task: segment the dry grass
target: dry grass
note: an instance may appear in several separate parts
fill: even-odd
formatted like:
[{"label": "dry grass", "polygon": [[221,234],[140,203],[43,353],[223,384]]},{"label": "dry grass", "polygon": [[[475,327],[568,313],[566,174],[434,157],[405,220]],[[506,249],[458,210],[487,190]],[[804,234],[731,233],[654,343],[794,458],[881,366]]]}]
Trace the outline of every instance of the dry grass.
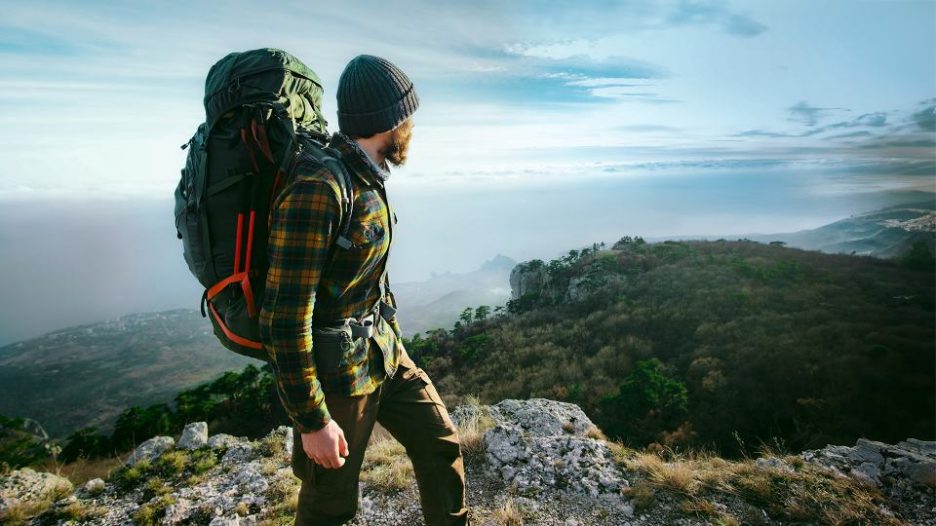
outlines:
[{"label": "dry grass", "polygon": [[67,480],[58,482],[39,498],[30,501],[12,504],[2,511],[0,511],[0,524],[14,526],[29,524],[30,520],[50,510],[55,502],[71,494],[74,488],[72,484]]},{"label": "dry grass", "polygon": [[493,511],[492,516],[498,526],[524,526],[524,518],[522,513],[514,503],[513,499],[508,498],[498,508]]},{"label": "dry grass", "polygon": [[604,441],[609,441],[609,438],[605,435],[601,429],[594,425],[593,425],[586,431],[585,436],[592,439]]},{"label": "dry grass", "polygon": [[478,397],[473,395],[467,395],[462,405],[469,405],[479,409],[473,413],[474,417],[461,422],[458,427],[461,449],[464,455],[469,456],[477,455],[484,452],[484,448],[483,437],[485,432],[495,426],[495,421],[481,408],[482,406]]},{"label": "dry grass", "polygon": [[666,450],[661,453],[632,452],[624,456],[624,448],[619,446],[620,456],[616,451],[615,458],[629,470],[639,475],[635,485],[627,490],[638,509],[651,508],[662,494],[672,496],[680,502],[679,509],[685,514],[712,518],[718,524],[738,524],[738,520],[719,508],[715,503],[741,500],[778,520],[810,522],[823,525],[872,524],[887,526],[899,526],[905,523],[882,512],[880,508],[883,498],[878,490],[852,478],[840,476],[827,469],[805,462],[794,456],[779,457],[773,449],[764,452],[783,460],[786,467],[758,467],[753,459],[727,461],[704,451],[681,453]]},{"label": "dry grass", "polygon": [[366,450],[361,470],[360,480],[389,492],[399,491],[407,487],[414,479],[414,474],[411,462],[406,454],[405,448],[381,427],[375,426],[370,442]]},{"label": "dry grass", "polygon": [[123,461],[119,455],[114,457],[99,459],[92,459],[80,458],[72,462],[66,464],[62,464],[57,466],[51,462],[47,463],[36,470],[52,472],[69,479],[76,487],[82,485],[86,482],[95,478],[107,479],[112,471],[120,467]]}]

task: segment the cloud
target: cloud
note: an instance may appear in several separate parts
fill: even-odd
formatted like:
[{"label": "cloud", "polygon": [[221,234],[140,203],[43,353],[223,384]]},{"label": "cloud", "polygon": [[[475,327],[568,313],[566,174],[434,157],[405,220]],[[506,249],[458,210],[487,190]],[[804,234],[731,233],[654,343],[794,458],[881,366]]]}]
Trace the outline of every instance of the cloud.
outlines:
[{"label": "cloud", "polygon": [[[887,112],[877,112],[865,113],[851,120],[837,122],[823,126],[817,126],[819,120],[829,113],[838,110],[849,111],[842,108],[821,108],[808,105],[805,101],[801,101],[788,109],[792,115],[789,120],[807,125],[809,129],[796,133],[786,132],[777,132],[760,129],[753,129],[744,131],[732,136],[739,137],[787,138],[800,138],[816,136],[834,130],[861,128],[884,128],[888,126],[888,117]],[[856,138],[862,136],[873,136],[870,131],[865,130],[852,133],[847,133],[824,137],[826,139]]]},{"label": "cloud", "polygon": [[829,114],[837,110],[841,110],[843,108],[826,108],[811,106],[805,101],[801,101],[788,108],[790,115],[790,121],[799,122],[811,127],[816,125],[818,121],[824,118]]},{"label": "cloud", "polygon": [[714,26],[719,28],[725,33],[741,37],[755,37],[767,30],[766,26],[745,15],[730,12],[724,6],[719,3],[703,1],[681,0],[667,18],[667,22],[676,25],[690,25]]},{"label": "cloud", "polygon": [[827,139],[832,140],[843,139],[847,139],[872,136],[873,134],[865,130],[860,131],[856,131],[827,137]]},{"label": "cloud", "polygon": [[[936,104],[931,104],[931,105],[919,111],[912,114],[912,119],[922,130],[929,131],[936,131]],[[931,100],[927,102],[932,102],[932,98]]]}]

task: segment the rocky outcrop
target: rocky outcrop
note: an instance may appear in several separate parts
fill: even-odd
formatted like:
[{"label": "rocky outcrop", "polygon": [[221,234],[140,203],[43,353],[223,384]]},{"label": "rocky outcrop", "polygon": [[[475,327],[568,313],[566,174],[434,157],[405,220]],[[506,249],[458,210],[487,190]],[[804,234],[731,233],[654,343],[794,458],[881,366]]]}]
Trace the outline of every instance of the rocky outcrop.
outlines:
[{"label": "rocky outcrop", "polygon": [[527,400],[505,400],[488,408],[489,414],[497,425],[486,431],[483,438],[489,467],[499,473],[504,482],[515,484],[520,491],[542,491],[548,488],[604,500],[617,513],[629,516],[634,512],[622,496],[621,491],[629,485],[622,470],[613,460],[613,455],[606,442],[598,439],[595,433],[596,427],[580,408],[573,404],[538,398]]},{"label": "rocky outcrop", "polygon": [[[712,517],[685,511],[686,503],[660,493],[653,504],[647,504],[648,493],[630,490],[647,489],[646,474],[630,470],[631,453],[606,440],[579,406],[535,397],[529,400],[505,400],[493,405],[464,405],[449,411],[465,440],[473,440],[477,446],[465,449],[466,482],[473,525],[512,524],[563,526],[644,526],[668,524],[693,525],[712,524]],[[289,467],[293,429],[281,426],[258,440],[219,434],[208,437],[204,422],[188,425],[177,443],[172,437],[155,437],[141,444],[107,480],[93,479],[73,491],[66,479],[28,469],[16,470],[0,478],[0,524],[9,516],[25,517],[32,524],[90,524],[105,526],[133,523],[160,524],[254,525],[264,523],[291,523],[299,484]],[[877,486],[888,496],[888,512],[912,524],[936,525],[933,496],[935,444],[911,439],[894,445],[860,439],[854,447],[835,446],[801,453],[799,464],[814,465],[830,476],[852,477]],[[404,450],[371,444],[382,452],[364,460],[358,515],[350,526],[417,526],[422,524],[418,489],[410,471],[402,485],[386,486],[389,455],[405,456]],[[775,526],[788,523],[768,517],[763,508],[744,515],[741,502],[729,498],[713,503],[711,510],[759,518],[758,525]],[[800,469],[790,458],[765,457],[754,461],[755,471],[780,474]]]},{"label": "rocky outcrop", "polygon": [[903,516],[914,518],[914,524],[936,525],[936,442],[909,439],[893,445],[861,438],[854,447],[833,445],[817,450],[804,451],[800,454],[804,460],[828,467],[846,476],[857,477],[880,489]]},{"label": "rocky outcrop", "polygon": [[590,258],[582,264],[577,263],[573,272],[552,270],[539,260],[528,261],[517,265],[510,274],[511,296],[515,300],[525,296],[535,297],[554,302],[562,302],[566,301],[577,302],[582,301],[597,291],[626,278],[618,272],[609,269],[606,264],[615,257],[606,252],[604,257]]},{"label": "rocky outcrop", "polygon": [[151,461],[159,457],[164,452],[174,447],[175,443],[173,437],[163,436],[156,436],[145,441],[137,447],[134,451],[125,461],[125,465],[133,465],[145,460]]},{"label": "rocky outcrop", "polygon": [[511,296],[514,300],[527,295],[540,295],[549,284],[549,275],[545,266],[542,261],[536,260],[519,264],[512,269],[510,276]]},{"label": "rocky outcrop", "polygon": [[44,502],[56,500],[71,492],[73,486],[69,480],[51,473],[43,472],[38,472],[30,468],[22,468],[0,477],[0,523],[6,522],[2,519],[7,517],[28,514],[42,506]]}]

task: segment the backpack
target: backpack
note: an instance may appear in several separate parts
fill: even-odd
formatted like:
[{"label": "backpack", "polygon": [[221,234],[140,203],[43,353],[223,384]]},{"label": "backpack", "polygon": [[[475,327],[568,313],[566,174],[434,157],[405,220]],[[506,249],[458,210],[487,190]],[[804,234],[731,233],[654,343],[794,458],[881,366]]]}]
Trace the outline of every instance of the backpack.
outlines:
[{"label": "backpack", "polygon": [[297,58],[279,49],[259,49],[228,55],[212,66],[206,78],[204,104],[207,118],[182,148],[187,150],[187,158],[174,194],[176,230],[188,268],[205,288],[200,304],[201,315],[211,319],[215,335],[225,348],[242,355],[266,361],[270,359],[259,338],[259,318],[268,267],[267,244],[273,203],[301,166],[326,165],[340,187],[342,215],[337,245],[346,246],[353,199],[350,177],[340,161],[340,153],[326,146],[326,125],[320,109],[323,88],[317,75]]}]

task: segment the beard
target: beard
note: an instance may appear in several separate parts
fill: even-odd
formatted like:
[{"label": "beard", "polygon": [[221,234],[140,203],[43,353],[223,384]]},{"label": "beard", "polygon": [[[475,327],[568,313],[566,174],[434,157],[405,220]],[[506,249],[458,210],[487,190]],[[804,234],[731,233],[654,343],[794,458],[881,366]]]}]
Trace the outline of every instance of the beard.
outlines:
[{"label": "beard", "polygon": [[384,147],[379,150],[389,164],[396,166],[400,166],[404,164],[407,158],[410,141],[412,137],[413,124],[411,119],[408,119],[399,126],[391,131],[388,142]]}]

